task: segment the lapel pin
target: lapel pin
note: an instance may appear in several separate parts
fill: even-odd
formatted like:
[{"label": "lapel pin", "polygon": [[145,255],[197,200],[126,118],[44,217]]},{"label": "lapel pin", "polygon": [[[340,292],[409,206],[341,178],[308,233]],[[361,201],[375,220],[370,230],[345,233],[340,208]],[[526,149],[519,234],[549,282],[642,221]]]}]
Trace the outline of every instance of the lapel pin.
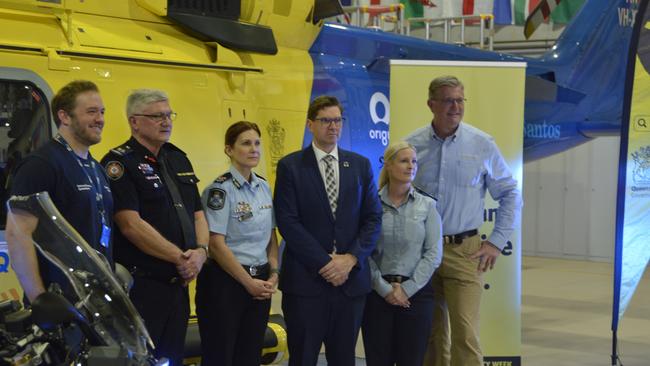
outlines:
[{"label": "lapel pin", "polygon": [[343,163],[343,167],[348,168],[350,165],[348,161],[344,161]]}]

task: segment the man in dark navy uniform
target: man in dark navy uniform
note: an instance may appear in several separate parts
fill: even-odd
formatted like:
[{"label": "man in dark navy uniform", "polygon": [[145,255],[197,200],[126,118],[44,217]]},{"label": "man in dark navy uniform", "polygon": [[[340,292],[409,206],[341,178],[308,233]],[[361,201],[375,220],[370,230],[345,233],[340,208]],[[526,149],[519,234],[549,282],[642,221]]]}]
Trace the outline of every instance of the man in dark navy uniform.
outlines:
[{"label": "man in dark navy uniform", "polygon": [[[54,139],[24,159],[19,165],[11,187],[11,195],[27,195],[46,191],[62,215],[89,244],[100,253],[112,264],[110,233],[113,205],[110,189],[102,168],[92,157],[89,152],[89,147],[100,142],[104,123],[104,115],[105,109],[97,86],[89,81],[73,81],[62,88],[54,97],[51,104],[54,119],[59,131]],[[8,216],[6,230],[12,264],[28,300],[32,301],[52,283],[58,283],[66,293],[68,282],[63,273],[37,253],[30,238],[20,233],[34,234],[36,237],[37,218],[28,214],[16,212]]]},{"label": "man in dark navy uniform", "polygon": [[134,285],[130,293],[131,299],[143,318],[156,348],[154,356],[169,358],[173,366],[182,365],[183,347],[190,310],[187,284],[197,276],[207,257],[208,229],[197,187],[198,180],[185,153],[169,142],[173,121],[176,115],[171,109],[167,95],[159,90],[140,89],[133,92],[127,99],[127,115],[132,136],[127,142],[112,150],[102,159],[114,193],[115,207],[115,260],[129,269],[134,277]]}]

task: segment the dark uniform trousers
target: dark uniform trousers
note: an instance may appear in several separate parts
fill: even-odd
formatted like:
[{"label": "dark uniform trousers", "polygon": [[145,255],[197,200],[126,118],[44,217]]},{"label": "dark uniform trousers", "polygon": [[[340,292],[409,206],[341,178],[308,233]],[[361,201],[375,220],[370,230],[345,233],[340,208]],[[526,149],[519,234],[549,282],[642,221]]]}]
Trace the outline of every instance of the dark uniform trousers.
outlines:
[{"label": "dark uniform trousers", "polygon": [[[208,260],[201,271],[197,280],[196,310],[199,320],[199,329],[201,340],[202,355],[201,366],[260,366],[265,332],[269,316],[271,300],[256,300],[248,293],[244,287],[213,261]],[[264,273],[254,277],[265,281],[269,278],[269,273]]]},{"label": "dark uniform trousers", "polygon": [[431,285],[427,284],[410,298],[410,308],[404,308],[390,304],[373,290],[368,296],[364,312],[362,328],[366,362],[368,366],[422,366],[432,323],[434,303],[433,290]]},{"label": "dark uniform trousers", "polygon": [[177,281],[172,282],[148,277],[143,277],[135,275],[133,288],[130,293],[130,297],[134,305],[144,320],[146,327],[155,346],[154,355],[157,359],[163,357],[168,358],[173,366],[182,366],[184,344],[189,314],[189,296],[187,287],[183,287],[181,282]]},{"label": "dark uniform trousers", "polygon": [[322,295],[309,297],[283,293],[282,304],[287,331],[289,350],[289,366],[316,366],[322,342],[325,346],[327,361],[329,365],[344,366],[355,366],[355,349],[362,318],[366,295],[350,297],[345,294],[340,287],[328,286],[326,291]]}]

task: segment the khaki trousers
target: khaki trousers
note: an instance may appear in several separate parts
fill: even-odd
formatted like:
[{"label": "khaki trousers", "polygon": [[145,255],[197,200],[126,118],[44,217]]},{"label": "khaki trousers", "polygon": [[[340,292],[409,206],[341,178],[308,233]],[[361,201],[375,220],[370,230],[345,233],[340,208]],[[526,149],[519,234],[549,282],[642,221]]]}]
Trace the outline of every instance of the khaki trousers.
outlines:
[{"label": "khaki trousers", "polygon": [[443,244],[443,259],[441,264],[434,274],[432,280],[434,291],[434,310],[433,323],[423,366],[483,366],[483,361],[479,338],[479,318],[480,302],[483,284],[482,277],[477,271],[479,259],[472,260],[468,258],[481,247],[481,240],[479,234],[466,239],[460,244]]}]

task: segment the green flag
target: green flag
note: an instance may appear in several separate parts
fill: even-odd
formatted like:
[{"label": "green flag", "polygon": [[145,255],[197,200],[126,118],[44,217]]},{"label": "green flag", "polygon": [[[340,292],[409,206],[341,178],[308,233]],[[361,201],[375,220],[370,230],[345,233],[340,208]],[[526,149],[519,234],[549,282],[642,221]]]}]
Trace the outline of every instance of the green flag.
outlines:
[{"label": "green flag", "polygon": [[[410,18],[419,17],[423,17],[423,5],[421,1],[415,0],[400,0],[400,3],[404,5],[404,23]],[[420,22],[411,23],[411,28],[419,28],[424,26],[424,23]]]},{"label": "green flag", "polygon": [[585,0],[564,0],[559,3],[557,7],[551,14],[551,18],[554,23],[559,24],[565,24],[569,23],[572,18],[584,4]]}]

